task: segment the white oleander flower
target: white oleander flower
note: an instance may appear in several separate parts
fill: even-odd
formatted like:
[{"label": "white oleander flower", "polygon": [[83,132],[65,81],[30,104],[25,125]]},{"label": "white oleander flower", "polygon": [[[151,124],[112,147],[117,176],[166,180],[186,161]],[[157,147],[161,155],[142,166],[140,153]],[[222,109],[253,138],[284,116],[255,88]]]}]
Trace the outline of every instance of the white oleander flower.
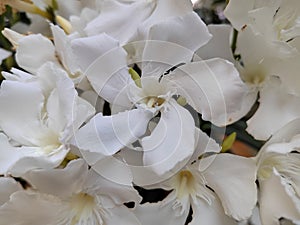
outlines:
[{"label": "white oleander flower", "polygon": [[244,0],[240,1],[232,0],[228,5],[225,11],[225,15],[231,22],[235,29],[239,31],[243,29],[245,26],[251,26],[255,33],[259,33],[267,40],[276,44],[288,47],[296,47],[299,49],[297,45],[298,41],[294,39],[299,39],[300,33],[300,15],[299,11],[300,7],[299,1],[295,0],[254,0],[246,1]]},{"label": "white oleander flower", "polygon": [[279,225],[280,223],[279,219],[284,218],[292,221],[298,225],[300,221],[300,179],[299,175],[300,171],[300,157],[299,153],[300,145],[300,132],[299,127],[300,121],[298,119],[293,121],[284,127],[278,132],[264,145],[259,153],[256,157],[257,163],[257,176],[259,184],[259,207],[260,217],[262,225]]},{"label": "white oleander flower", "polygon": [[[300,7],[299,1],[295,0],[270,0],[264,1],[260,0],[240,1],[233,0],[228,5],[224,13],[233,25],[239,32],[238,42],[242,42],[248,52],[241,52],[242,57],[247,54],[245,57],[251,56],[252,54],[256,55],[258,61],[255,63],[260,63],[260,61],[274,71],[279,70],[279,76],[286,87],[289,93],[300,95],[299,82],[296,78],[298,75],[299,68],[298,64],[300,51],[300,15],[299,11]],[[256,79],[260,83],[267,75],[263,75]],[[249,49],[249,46],[256,46],[256,48]],[[289,73],[285,73],[288,67]],[[263,64],[260,68],[265,69]]]},{"label": "white oleander flower", "polygon": [[3,35],[16,47],[16,61],[20,67],[31,73],[35,74],[42,65],[48,62],[53,62],[58,66],[64,69],[68,74],[75,82],[81,79],[82,73],[78,67],[76,59],[72,52],[71,45],[72,40],[78,37],[75,33],[73,36],[67,36],[61,28],[57,26],[51,25],[51,28],[54,40],[54,44],[46,37],[40,34],[32,34],[25,36],[7,28],[2,31]]},{"label": "white oleander flower", "polygon": [[[240,116],[250,111],[259,93],[259,106],[256,112],[247,122],[247,131],[258,140],[266,140],[279,129],[294,119],[300,117],[300,97],[296,92],[291,92],[293,85],[286,84],[283,77],[287,77],[295,83],[297,83],[299,69],[298,57],[289,57],[285,59],[279,59],[274,51],[279,50],[275,48],[270,52],[268,47],[264,43],[259,36],[255,35],[248,27],[238,33],[237,49],[241,57],[242,65],[233,59],[230,47],[230,35],[232,28],[227,25],[212,25],[208,27],[213,36],[210,42],[206,45],[198,50],[196,54],[205,59],[213,57],[220,57],[228,59],[236,65],[242,79],[248,88],[248,94],[246,95],[241,109],[244,113],[239,113]],[[256,46],[254,49],[250,46]]]},{"label": "white oleander flower", "polygon": [[[40,225],[41,223],[47,225],[114,225],[119,223],[129,225],[141,225],[130,209],[123,204],[129,202],[136,202],[140,201],[140,197],[135,189],[132,187],[114,183],[100,176],[92,170],[88,170],[88,166],[82,159],[71,161],[65,169],[32,170],[23,177],[32,185],[31,189],[16,192],[11,195],[10,200],[0,207],[0,211],[1,219],[0,224],[7,224],[14,225],[21,224]],[[109,169],[114,171],[114,166]]]},{"label": "white oleander flower", "polygon": [[[168,180],[162,182],[153,186],[170,191],[168,195],[163,201],[156,203],[147,203],[137,206],[135,211],[142,224],[148,225],[161,222],[166,223],[170,221],[170,224],[184,224],[191,209],[192,209],[192,219],[189,225],[229,225],[236,224],[236,220],[241,220],[249,218],[256,203],[255,164],[254,160],[228,154],[222,154],[208,157],[188,165]],[[203,171],[200,166],[202,161],[208,160],[209,166]],[[154,219],[151,215],[156,215]]]},{"label": "white oleander flower", "polygon": [[[159,26],[152,26],[150,35],[154,39],[147,41],[143,52],[142,71],[142,77],[138,76],[133,70],[128,68],[126,60],[127,56],[126,52],[107,36],[106,41],[106,48],[94,49],[93,41],[87,42],[93,37],[89,37],[73,46],[75,54],[81,57],[81,67],[87,68],[86,76],[97,93],[112,105],[113,116],[105,116],[98,114],[76,133],[74,143],[82,150],[101,153],[103,155],[113,155],[122,148],[131,144],[141,138],[141,145],[145,153],[144,162],[146,166],[153,165],[153,170],[160,175],[178,169],[177,167],[191,156],[194,150],[194,119],[189,111],[176,102],[173,96],[183,96],[196,111],[202,114],[203,119],[208,120],[220,126],[235,122],[231,116],[239,109],[244,93],[244,87],[233,65],[227,61],[219,59],[189,63],[179,66],[168,74],[168,70],[174,65],[188,61],[192,58],[194,51],[207,42],[210,37],[203,23],[198,23],[198,29],[192,30],[189,26],[191,21],[195,21],[194,13],[183,17],[178,17]],[[159,123],[150,136],[144,137],[149,121],[160,113],[161,117]],[[190,41],[187,37],[191,35],[190,30],[198,35],[198,41]],[[168,27],[168,31],[162,38],[159,32]],[[181,33],[176,32],[181,28],[187,32]],[[108,46],[112,46],[110,52]]]},{"label": "white oleander flower", "polygon": [[6,79],[2,82],[0,90],[0,102],[1,106],[0,115],[0,126],[3,133],[0,134],[1,154],[0,162],[1,174],[9,173],[18,176],[33,168],[50,168],[58,166],[63,160],[69,150],[68,143],[74,132],[90,117],[94,114],[94,108],[87,102],[79,97],[75,89],[72,81],[63,70],[62,70],[50,62],[45,64],[38,70],[36,75],[32,75],[16,69],[12,69],[12,74],[5,72],[3,74]]}]

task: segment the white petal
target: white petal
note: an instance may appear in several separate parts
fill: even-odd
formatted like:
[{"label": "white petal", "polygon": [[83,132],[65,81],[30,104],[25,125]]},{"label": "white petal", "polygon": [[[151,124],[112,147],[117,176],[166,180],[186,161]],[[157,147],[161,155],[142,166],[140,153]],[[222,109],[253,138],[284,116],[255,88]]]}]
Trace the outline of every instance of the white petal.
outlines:
[{"label": "white petal", "polygon": [[161,176],[156,173],[152,170],[151,166],[145,166],[143,162],[143,152],[141,148],[133,149],[135,148],[123,148],[119,154],[121,155],[123,159],[128,165],[129,166],[133,176],[133,183],[140,186],[150,188],[160,188],[162,187],[155,184],[159,184],[167,179],[170,175],[166,176]]},{"label": "white petal", "polygon": [[86,90],[88,91],[84,91],[80,96],[80,97],[88,102],[94,107],[95,107],[95,112],[100,113],[98,112],[103,112],[103,109],[105,101],[100,97],[98,95],[94,90]]},{"label": "white petal", "polygon": [[192,220],[188,225],[233,225],[237,224],[234,220],[226,215],[225,214],[220,201],[217,197],[214,198],[211,204],[209,204],[205,201],[202,199],[197,199],[197,201],[192,201],[192,207],[193,211]]},{"label": "white petal", "polygon": [[69,4],[65,1],[63,0],[56,0],[58,5],[58,7],[57,14],[65,18],[69,19],[70,16],[75,15],[79,15],[81,10],[82,10],[82,7],[84,7],[83,2],[79,1],[75,1],[71,3],[73,4]]},{"label": "white petal", "polygon": [[300,115],[300,98],[296,96],[286,93],[285,89],[283,89],[278,78],[271,78],[268,82],[260,92],[260,100],[259,98],[260,105],[258,109],[254,115],[251,119],[247,121],[248,126],[247,131],[257,139],[260,140],[265,140],[286,124],[294,119],[298,118]]},{"label": "white petal", "polygon": [[[148,38],[151,41],[147,41],[145,47],[142,60],[147,64],[143,63],[143,76],[148,75],[153,75],[151,70],[153,66],[148,65],[147,62],[154,63],[158,62],[161,72],[160,76],[168,69],[179,64],[179,63],[188,62],[192,59],[194,52],[199,48],[208,42],[211,37],[206,26],[197,14],[192,12],[182,17],[174,17],[156,24],[150,28]],[[182,32],[178,32],[179,29]]]},{"label": "white petal", "polygon": [[[106,170],[112,170],[109,175],[112,175],[107,177],[108,173],[103,176],[103,169],[100,174],[100,175],[94,171],[90,169],[85,185],[85,189],[94,189],[97,195],[105,195],[110,197],[113,201],[115,205],[121,205],[127,202],[136,202],[136,203],[140,202],[142,198],[139,195],[137,191],[133,188],[132,183],[132,179],[131,172],[127,166],[123,163],[123,167],[117,164],[111,160],[114,157],[108,158],[108,163],[103,162],[107,168]],[[117,176],[122,179],[116,179],[116,175]],[[122,162],[117,162],[120,164]]]},{"label": "white petal", "polygon": [[75,105],[73,109],[73,115],[71,118],[72,120],[68,127],[65,128],[65,132],[66,136],[61,139],[63,139],[64,138],[67,143],[69,143],[70,139],[79,128],[82,125],[90,119],[95,113],[95,108],[87,101],[79,97],[75,98]]},{"label": "white petal", "polygon": [[33,14],[27,14],[27,15],[30,19],[31,22],[26,31],[27,32],[34,33],[32,34],[40,33],[48,37],[52,36],[51,35],[51,33],[49,21],[39,15]]},{"label": "white petal", "polygon": [[36,147],[13,147],[8,143],[8,139],[5,135],[1,134],[0,137],[1,152],[0,163],[1,167],[0,168],[0,174],[11,174],[17,177],[21,176],[28,171],[33,169],[40,168],[53,168],[57,166],[62,162],[69,150],[62,146],[57,149],[53,149],[51,154],[47,155],[44,148]]},{"label": "white petal", "polygon": [[188,0],[176,1],[175,5],[173,0],[166,0],[164,1],[158,1],[155,10],[149,19],[145,22],[144,27],[147,23],[148,26],[164,20],[168,18],[185,15],[189,13],[193,10],[191,2]]},{"label": "white petal", "polygon": [[61,197],[66,197],[70,196],[74,193],[81,191],[87,176],[88,172],[88,167],[86,163],[81,159],[77,160],[74,160],[69,163],[66,168],[62,169],[38,169],[30,171],[23,176],[31,185],[39,191],[45,193]]},{"label": "white petal", "polygon": [[58,26],[51,25],[51,28],[54,40],[56,53],[59,58],[65,69],[71,73],[71,75],[72,75],[76,76],[79,71],[79,66],[78,66],[71,48],[71,40],[70,36],[67,36],[63,30]]},{"label": "white petal", "polygon": [[[46,153],[44,148],[42,147],[22,147],[16,150],[22,155],[13,165],[12,165],[8,172],[9,173],[16,177],[20,177],[22,176],[27,172],[34,169],[38,169],[42,168],[47,169],[51,169],[56,167],[60,165],[69,151],[70,150],[66,148],[63,146],[58,147],[60,148],[54,149],[56,148],[51,149],[51,153],[49,154]],[[52,148],[52,146],[48,147]]]},{"label": "white petal", "polygon": [[58,87],[51,92],[47,100],[46,105],[47,115],[48,113],[47,125],[57,133],[63,132],[65,127],[69,125],[70,121],[74,120],[73,115],[74,106],[74,102],[76,97],[76,91],[74,87],[73,82],[69,79],[61,79],[58,82]]},{"label": "white petal", "polygon": [[112,157],[106,157],[102,160],[100,160],[92,165],[92,169],[96,171],[99,174],[105,179],[116,184],[127,186],[131,186],[133,180],[132,173],[128,165],[124,161],[120,159],[116,156]]},{"label": "white petal", "polygon": [[116,47],[101,55],[88,67],[85,73],[92,86],[99,96],[100,96],[110,103],[117,104],[124,106],[128,109],[132,107],[132,105],[127,95],[122,93],[122,90],[127,88],[127,85],[134,82],[133,81],[128,71],[127,62],[127,54],[124,49],[120,47]]},{"label": "white petal", "polygon": [[20,157],[22,157],[22,153],[21,155],[17,148],[11,146],[9,142],[8,143],[8,138],[2,133],[0,133],[0,174],[6,174],[10,168],[15,162],[19,160]]},{"label": "white petal", "polygon": [[[247,26],[238,34],[237,47],[241,55],[242,60],[245,67],[250,66],[254,66],[254,65],[258,66],[265,63],[264,61],[266,61],[272,65],[276,66],[276,63],[281,62],[277,59],[283,59],[287,57],[294,57],[297,53],[296,49],[294,49],[285,42],[280,42],[270,41],[266,39],[263,35],[259,33],[255,33],[251,26]],[[266,68],[266,72],[272,71],[272,68]],[[250,46],[256,46],[255,49],[248,47]]]},{"label": "white petal", "polygon": [[[264,152],[269,150],[273,152],[277,152],[283,154],[285,154],[289,152],[290,150],[290,148],[275,148],[273,147],[275,143],[275,147],[278,143],[286,143],[292,141],[290,140],[294,140],[296,142],[298,139],[298,134],[300,134],[300,119],[295,119],[287,124],[275,133],[261,149],[261,150],[258,155],[259,155]],[[265,149],[267,148],[268,150]],[[298,149],[293,149],[296,150]]]},{"label": "white petal", "polygon": [[5,72],[3,70],[2,74],[4,78],[5,77],[6,80],[17,81],[26,82],[32,79],[33,77],[33,75],[29,73],[23,71],[15,68],[12,68],[11,71],[11,73]]},{"label": "white petal", "polygon": [[141,224],[135,216],[131,210],[124,206],[118,206],[120,207],[116,207],[109,210],[109,213],[102,219],[104,220],[106,225],[113,225],[120,224],[120,220],[122,224],[123,225],[141,225]]},{"label": "white petal", "polygon": [[43,135],[39,132],[43,130],[40,123],[40,113],[43,105],[44,97],[40,88],[34,83],[23,83],[11,81],[3,81],[1,85],[0,96],[1,111],[0,112],[0,121],[1,127],[6,134],[11,138],[20,143],[27,145],[32,146],[40,142],[36,140]]},{"label": "white petal", "polygon": [[282,154],[286,154],[291,152],[294,151],[299,151],[300,143],[300,136],[299,134],[295,136],[290,140],[285,140],[284,142],[278,143],[276,143],[270,144],[268,141],[264,146],[265,151],[270,152],[274,152]]},{"label": "white petal", "polygon": [[260,208],[260,212],[262,224],[267,225],[271,224],[274,225],[279,225],[279,219],[282,217],[293,220],[300,220],[300,200],[296,197],[294,192],[286,181],[280,175],[275,169],[272,175],[269,179],[259,182],[260,190],[260,197],[259,202]]},{"label": "white petal", "polygon": [[9,55],[10,57],[12,53],[11,52],[6,50],[2,48],[0,48],[0,61],[2,64],[2,61],[9,57]]},{"label": "white petal", "polygon": [[15,192],[19,191],[23,189],[20,183],[16,182],[13,178],[7,177],[1,177],[0,180],[0,206],[7,202],[9,199],[11,194],[12,194]]},{"label": "white petal", "polygon": [[[215,140],[211,138],[204,132],[198,128],[196,128],[195,131],[195,150],[192,157],[191,156],[191,161],[198,160],[198,157],[205,153],[219,153],[221,149],[221,147]],[[204,162],[200,161],[200,163],[203,171],[205,168]]]},{"label": "white petal", "polygon": [[239,30],[246,24],[250,22],[250,20],[248,16],[247,17],[248,11],[249,11],[253,9],[254,7],[255,0],[231,0],[228,4],[224,12],[225,15],[229,20],[235,29]]},{"label": "white petal", "polygon": [[7,38],[11,43],[14,47],[18,47],[19,43],[19,41],[25,36],[21,34],[20,35],[17,31],[16,33],[15,31],[8,28],[4,28],[2,32],[3,36]]},{"label": "white petal", "polygon": [[186,98],[189,104],[200,113],[201,113],[204,120],[208,120],[218,126],[222,126],[234,122],[234,119],[238,118],[237,112],[240,112],[242,101],[247,91],[246,87],[242,82],[237,71],[230,62],[220,59],[213,59],[192,63],[181,66],[170,75],[170,79],[175,82],[178,89],[179,94]]},{"label": "white petal", "polygon": [[38,69],[39,68],[45,63],[49,61],[57,63],[58,66],[59,64],[55,56],[55,50],[53,45],[51,41],[45,37],[40,34],[35,35],[34,33],[34,35],[30,35],[26,36],[19,41],[19,47],[18,45],[16,56],[16,60],[19,66],[28,71],[32,73],[36,73]]},{"label": "white petal", "polygon": [[87,68],[97,59],[112,49],[116,48],[119,44],[117,40],[116,40],[104,33],[101,34],[89,37],[78,38],[74,40],[71,43],[72,47],[72,51],[73,50],[78,63],[82,71],[86,71]]},{"label": "white petal", "polygon": [[18,224],[27,225],[40,225],[42,220],[42,224],[47,225],[62,225],[67,224],[68,219],[65,213],[66,208],[60,200],[51,196],[36,193],[32,193],[23,191],[19,191],[12,195],[10,201],[3,205],[0,209],[0,218],[1,216],[0,225],[8,225],[6,224],[14,225],[20,225]]},{"label": "white petal", "polygon": [[172,208],[172,204],[163,204],[160,202],[156,203],[146,203],[141,205],[137,205],[135,209],[134,208],[134,212],[136,216],[140,221],[142,225],[165,224],[179,225],[183,225],[184,224],[186,220],[188,215],[187,216],[188,211],[183,215],[177,215],[175,210]]},{"label": "white petal", "polygon": [[168,104],[167,109],[161,113],[161,117],[159,122],[155,129],[153,130],[151,135],[142,139],[141,143],[144,151],[144,166],[150,166],[157,174],[162,175],[171,172],[173,173],[181,169],[187,162],[193,153],[194,151],[194,145],[195,141],[194,136],[195,133],[194,120],[190,113],[178,104],[175,100],[171,99]]},{"label": "white petal", "polygon": [[113,155],[123,147],[128,145],[134,142],[139,138],[146,132],[147,126],[149,121],[153,116],[151,112],[140,109],[135,109],[128,111],[124,112],[110,116],[104,116],[100,113],[95,116],[83,127],[76,133],[73,142],[78,147],[83,150],[88,150],[94,152],[98,152],[104,155]]},{"label": "white petal", "polygon": [[101,14],[96,18],[89,23],[84,30],[88,36],[93,36],[105,32],[109,35],[118,40],[119,40],[122,45],[128,42],[133,35],[136,31],[138,27],[151,13],[155,5],[155,1],[136,1],[130,4],[118,1],[111,1],[107,0],[103,2],[101,8]]},{"label": "white petal", "polygon": [[222,58],[227,60],[231,62],[235,62],[232,52],[230,44],[230,35],[232,31],[232,27],[229,25],[214,25],[212,24],[207,26],[208,27],[208,31],[212,34],[212,37],[207,44],[203,46],[198,50],[196,52],[196,60],[199,61],[212,58]]},{"label": "white petal", "polygon": [[256,181],[256,166],[254,160],[233,155],[229,154],[222,154],[215,156],[210,157],[215,157],[211,164],[203,173],[209,187],[212,188],[220,199],[226,215],[230,216],[238,220],[243,220],[248,218],[251,216],[253,208],[254,208],[257,200],[257,193],[255,179]]}]

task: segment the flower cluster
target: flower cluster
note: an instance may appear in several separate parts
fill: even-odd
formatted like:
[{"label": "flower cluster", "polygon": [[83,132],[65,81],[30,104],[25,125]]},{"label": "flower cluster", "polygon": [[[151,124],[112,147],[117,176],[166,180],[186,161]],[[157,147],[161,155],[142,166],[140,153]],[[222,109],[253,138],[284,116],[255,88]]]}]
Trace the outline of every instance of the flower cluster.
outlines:
[{"label": "flower cluster", "polygon": [[[2,30],[2,34],[12,45],[11,51],[0,49],[1,60],[13,56],[16,62],[14,67],[2,72],[3,79],[0,90],[0,225],[149,225],[153,224],[192,225],[223,225],[246,224],[279,225],[284,221],[300,225],[300,80],[298,76],[300,69],[300,4],[298,0],[230,0],[223,13],[232,25],[206,25],[193,8],[191,0],[0,0],[2,13],[9,9],[22,13],[32,22],[28,25],[18,23]],[[218,137],[225,135],[225,126],[230,125],[247,117],[247,132],[258,140],[267,141],[254,157],[246,157],[228,152],[234,142],[232,134],[222,143]],[[213,127],[219,127],[219,134],[214,136]],[[210,132],[204,129],[202,124],[210,125]],[[162,196],[156,200],[157,193]]]}]

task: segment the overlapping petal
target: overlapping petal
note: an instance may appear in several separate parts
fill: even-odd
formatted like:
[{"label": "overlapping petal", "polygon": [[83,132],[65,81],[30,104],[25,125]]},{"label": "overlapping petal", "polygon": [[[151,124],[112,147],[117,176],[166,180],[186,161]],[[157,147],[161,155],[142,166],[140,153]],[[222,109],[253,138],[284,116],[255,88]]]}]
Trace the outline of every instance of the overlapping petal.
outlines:
[{"label": "overlapping petal", "polygon": [[191,205],[193,210],[192,221],[188,224],[191,225],[206,225],[210,224],[217,225],[234,225],[238,223],[235,220],[231,218],[226,215],[225,214],[220,201],[216,195],[214,200],[213,198],[211,205],[209,204],[205,201],[203,199],[199,199],[197,202],[193,201]]},{"label": "overlapping petal", "polygon": [[204,120],[208,120],[217,125],[222,126],[234,122],[232,114],[237,118],[236,114],[241,108],[241,103],[247,91],[247,89],[239,77],[238,73],[234,67],[230,62],[218,58],[214,59],[191,63],[181,66],[170,75],[170,77],[165,77],[175,83],[178,89],[178,93],[187,99],[188,103],[201,114]]},{"label": "overlapping petal", "polygon": [[[211,36],[206,26],[196,13],[191,12],[181,17],[173,17],[165,21],[163,21],[152,26],[149,30],[148,40],[145,44],[145,48],[143,52],[142,60],[143,64],[143,76],[153,76],[153,69],[157,70],[159,66],[160,74],[156,74],[158,77],[171,68],[181,63],[190,62],[193,56],[195,51],[208,42]],[[181,29],[181,33],[177,31]]]},{"label": "overlapping petal", "polygon": [[278,225],[280,224],[279,220],[281,217],[289,219],[293,221],[300,221],[300,203],[299,198],[296,197],[294,190],[292,190],[289,184],[282,178],[278,172],[274,168],[274,170],[270,178],[266,180],[260,182],[260,188],[261,194],[259,198],[260,206],[260,210],[261,220],[263,224],[267,224]]},{"label": "overlapping petal", "polygon": [[104,155],[113,155],[122,148],[134,142],[144,135],[146,131],[148,123],[152,117],[152,113],[143,109],[135,109],[123,112],[110,116],[104,116],[100,113],[95,116],[83,127],[76,133],[73,142],[78,147],[83,150],[88,150],[94,152],[98,152]]},{"label": "overlapping petal", "polygon": [[286,93],[284,88],[282,88],[280,82],[278,78],[272,78],[265,86],[260,92],[260,105],[258,109],[254,115],[247,122],[248,126],[247,131],[251,134],[257,139],[262,140],[266,140],[279,129],[284,125],[300,116],[299,112],[300,108],[300,98],[296,96]]},{"label": "overlapping petal", "polygon": [[[246,219],[250,217],[255,206],[257,198],[257,193],[255,179],[256,181],[256,167],[254,159],[245,158],[228,154],[222,154],[217,156],[210,156],[215,157],[213,161],[209,167],[204,171],[204,176],[207,182],[207,185],[214,190],[217,195],[220,199],[226,215],[230,216],[238,220],[242,220]],[[242,202],[242,206],[240,205]]]},{"label": "overlapping petal", "polygon": [[195,135],[194,121],[190,113],[182,107],[174,100],[170,100],[165,110],[161,113],[161,117],[159,122],[152,132],[150,136],[144,137],[141,141],[144,153],[144,165],[149,166],[157,173],[161,175],[171,171],[174,173],[183,167],[187,162],[194,151]]},{"label": "overlapping petal", "polygon": [[1,177],[0,180],[0,206],[7,202],[9,199],[11,194],[12,194],[15,192],[19,191],[23,189],[20,183],[17,182],[17,181],[10,177]]}]

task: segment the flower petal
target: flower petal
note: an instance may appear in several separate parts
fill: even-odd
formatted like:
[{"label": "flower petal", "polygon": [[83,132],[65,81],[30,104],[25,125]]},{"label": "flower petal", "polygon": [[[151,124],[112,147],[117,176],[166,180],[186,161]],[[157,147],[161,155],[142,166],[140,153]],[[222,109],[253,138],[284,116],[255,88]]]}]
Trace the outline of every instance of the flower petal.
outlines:
[{"label": "flower petal", "polygon": [[192,201],[192,207],[193,211],[192,220],[188,225],[218,225],[233,225],[237,224],[235,220],[231,218],[226,215],[225,214],[220,201],[215,195],[215,199],[212,200],[211,204],[209,204],[202,199],[198,199],[198,202]]},{"label": "flower petal", "polygon": [[[56,58],[55,57],[55,50],[54,46],[50,40],[40,34],[32,34],[34,35],[30,35],[23,37],[25,38],[20,39],[16,54],[16,60],[19,66],[28,71],[35,74],[40,67],[45,63],[49,61],[59,64]],[[34,45],[34,50],[33,48]]]},{"label": "flower petal", "polygon": [[19,191],[23,189],[20,183],[16,182],[13,178],[9,177],[1,177],[0,180],[0,206],[7,202],[9,199],[11,194],[12,194],[15,192]]},{"label": "flower petal", "polygon": [[289,219],[296,221],[300,221],[300,203],[299,199],[295,196],[295,192],[291,188],[287,181],[282,178],[278,172],[274,169],[271,178],[259,182],[260,188],[260,196],[259,201],[260,209],[260,213],[262,224],[271,224],[278,225],[280,224],[279,220],[281,217]]},{"label": "flower petal", "polygon": [[120,113],[110,116],[104,116],[100,113],[95,116],[83,127],[76,132],[72,143],[78,147],[82,150],[88,150],[92,152],[98,152],[104,155],[113,155],[123,147],[128,145],[134,142],[139,138],[146,132],[147,126],[149,121],[153,116],[151,112],[141,109],[135,109]]},{"label": "flower petal", "polygon": [[4,204],[0,209],[0,218],[1,216],[0,224],[3,225],[8,225],[6,224],[15,225],[21,224],[26,225],[40,225],[42,220],[43,225],[60,225],[67,224],[68,220],[66,213],[66,208],[61,201],[53,196],[23,191],[19,191],[14,193],[11,197],[10,201]]},{"label": "flower petal", "polygon": [[109,183],[114,183],[119,185],[128,186],[132,187],[131,186],[133,181],[132,172],[127,164],[116,156],[110,157],[112,156],[109,156],[97,161],[96,163],[92,164],[92,169],[102,176],[104,180],[105,179],[109,181]]},{"label": "flower petal", "polygon": [[232,31],[232,26],[228,25],[218,24],[220,25],[214,25],[213,24],[206,26],[208,27],[208,31],[212,34],[212,37],[207,44],[206,44],[196,51],[196,55],[195,57],[197,61],[214,58],[222,58],[227,60],[233,63],[235,62],[230,45],[230,35]]},{"label": "flower petal", "polygon": [[[222,126],[234,122],[234,119],[238,118],[237,112],[240,112],[242,101],[247,91],[246,87],[241,80],[237,71],[234,67],[232,63],[221,59],[212,59],[193,63],[192,63],[181,66],[177,69],[170,76],[166,76],[166,79],[169,79],[174,82],[177,87],[177,92],[181,95],[186,98],[188,103],[201,114],[204,120],[208,120],[218,126]],[[239,115],[240,117],[244,115]]]},{"label": "flower petal", "polygon": [[286,93],[285,89],[282,87],[278,78],[272,77],[260,92],[260,105],[258,109],[254,115],[247,122],[248,126],[247,131],[257,139],[260,140],[265,140],[286,124],[294,119],[298,118],[300,115],[300,98],[296,96]]},{"label": "flower petal", "polygon": [[[184,62],[190,62],[193,56],[195,51],[208,42],[211,37],[205,24],[196,13],[192,12],[181,17],[174,17],[156,24],[150,28],[148,38],[149,39],[146,43],[142,58],[143,66],[142,70],[143,72],[143,76],[153,76],[153,67],[159,67],[160,73],[156,74],[159,77],[166,71],[174,66]],[[182,32],[178,32],[179,29]]]},{"label": "flower petal", "polygon": [[0,112],[0,125],[3,131],[11,138],[20,143],[31,146],[38,144],[36,139],[38,139],[41,135],[40,131],[43,130],[40,123],[40,113],[43,105],[44,97],[42,92],[40,88],[34,83],[25,83],[10,81],[2,81],[0,93],[0,105],[2,106]]},{"label": "flower petal", "polygon": [[109,214],[108,212],[103,219],[106,222],[103,224],[111,225],[120,224],[120,220],[122,224],[123,225],[141,225],[137,218],[135,216],[132,211],[125,206],[118,206],[120,207],[116,207],[109,210]]},{"label": "flower petal", "polygon": [[157,23],[173,17],[178,17],[183,16],[193,11],[193,7],[191,1],[187,0],[184,0],[180,1],[176,0],[175,4],[173,0],[166,0],[164,1],[157,1],[156,3],[156,7],[152,14],[139,28],[144,27],[148,28]]},{"label": "flower petal", "polygon": [[[262,150],[262,152],[266,151],[264,149],[273,144],[287,142],[293,139],[294,138],[298,137],[298,134],[300,134],[300,118],[293,120],[287,124],[275,133],[262,148],[260,152],[259,151],[259,155]],[[282,151],[278,151],[278,153],[286,154],[287,153],[285,149],[280,150]]]},{"label": "flower petal", "polygon": [[[209,187],[212,188],[220,199],[226,215],[230,216],[237,220],[243,220],[248,218],[251,216],[253,208],[254,208],[257,200],[256,179],[256,168],[255,161],[251,159],[224,153],[216,156],[212,156],[214,159],[210,165],[203,173]],[[202,160],[206,160],[205,158]]]},{"label": "flower petal", "polygon": [[8,143],[8,138],[2,133],[0,133],[0,174],[2,175],[7,174],[7,173],[10,168],[15,162],[19,160],[20,156],[21,158],[22,156],[18,150],[18,149],[10,145],[9,141]]},{"label": "flower petal", "polygon": [[127,62],[126,60],[127,54],[124,49],[120,47],[116,47],[101,55],[88,67],[85,73],[92,86],[99,96],[100,96],[110,103],[116,104],[127,107],[127,109],[131,108],[131,103],[126,94],[122,94],[122,90],[126,89],[129,84],[134,83],[128,71]]},{"label": "flower petal", "polygon": [[111,1],[107,0],[102,2],[101,9],[101,14],[93,20],[89,22],[84,30],[88,36],[93,36],[105,32],[110,36],[120,41],[122,45],[128,42],[133,35],[136,31],[138,26],[151,14],[156,2],[152,1],[136,1],[129,4],[125,2],[115,1]]},{"label": "flower petal", "polygon": [[182,215],[177,215],[175,210],[173,208],[171,203],[169,204],[162,204],[162,202],[157,202],[159,203],[146,203],[141,205],[137,205],[134,210],[134,212],[136,216],[140,221],[142,225],[144,225],[163,224],[161,223],[176,225],[183,225],[185,222],[187,218],[188,214],[189,211]]},{"label": "flower petal", "polygon": [[116,40],[104,33],[95,36],[79,38],[75,39],[71,42],[72,48],[77,59],[77,63],[78,63],[82,71],[86,71],[86,70],[95,60],[103,55],[112,49],[113,49],[119,46],[119,44],[117,40]]},{"label": "flower petal", "polygon": [[67,36],[63,29],[56,25],[51,25],[51,28],[54,40],[56,53],[65,69],[70,72],[71,77],[72,76],[76,76],[79,71],[79,67],[75,59],[71,46],[71,40],[72,40],[71,36]]},{"label": "flower petal", "polygon": [[254,8],[255,0],[231,0],[228,4],[224,12],[225,15],[229,21],[230,21],[234,28],[238,30],[238,31],[246,24],[250,22],[250,18],[247,16],[248,12]]},{"label": "flower petal", "polygon": [[[117,159],[113,157],[108,157],[108,163],[105,159],[102,163],[106,164],[102,167],[107,167],[106,171],[109,171],[109,174],[103,174],[103,169],[100,174],[100,175],[93,170],[90,170],[85,184],[85,188],[90,189],[94,189],[97,193],[97,195],[102,195],[109,196],[113,201],[115,205],[121,205],[127,202],[134,202],[138,203],[143,199],[139,196],[138,192],[133,188],[132,183],[132,177],[131,172],[124,162],[118,161],[117,163]],[[95,169],[94,165],[92,168]]]},{"label": "flower petal", "polygon": [[[22,176],[27,172],[34,169],[38,169],[42,168],[47,169],[51,169],[56,167],[60,165],[69,151],[70,150],[64,147],[66,146],[60,146],[59,148],[55,149],[56,148],[51,149],[51,154],[47,154],[47,150],[44,149],[48,147],[47,146],[45,148],[41,147],[21,147],[15,151],[18,151],[21,156],[18,160],[13,163],[8,172],[9,173],[16,177],[20,177]],[[51,148],[52,148],[52,146],[48,146]]]},{"label": "flower petal", "polygon": [[82,190],[82,188],[86,180],[86,177],[88,173],[88,165],[84,163],[84,160],[80,159],[78,160],[74,160],[69,163],[66,168],[62,169],[38,169],[30,171],[23,176],[32,186],[41,192],[61,197],[67,197]]},{"label": "flower petal", "polygon": [[159,184],[167,179],[170,175],[166,176],[160,176],[159,174],[155,173],[151,167],[152,166],[145,166],[143,160],[143,150],[139,147],[135,149],[133,148],[123,148],[120,153],[118,153],[127,164],[131,171],[133,176],[133,183],[139,186],[150,188],[161,188],[161,186],[155,184]]},{"label": "flower petal", "polygon": [[12,55],[12,52],[6,50],[2,48],[0,48],[0,62],[3,63],[1,62],[7,58]]},{"label": "flower petal", "polygon": [[194,151],[194,145],[195,141],[194,137],[195,131],[194,120],[190,113],[182,107],[173,99],[171,99],[166,107],[165,111],[162,112],[160,120],[150,136],[143,138],[141,141],[144,153],[144,166],[150,166],[157,174],[162,175],[168,173],[174,173],[184,166],[192,155]]},{"label": "flower petal", "polygon": [[[201,129],[197,128],[195,130],[195,150],[192,157],[191,158],[191,162],[195,161],[193,160],[198,160],[199,156],[200,156],[205,153],[219,153],[221,150],[221,146],[212,138],[211,138],[204,132]],[[205,170],[204,167],[205,167],[204,162],[200,161],[200,163],[202,167],[203,170]]]}]

